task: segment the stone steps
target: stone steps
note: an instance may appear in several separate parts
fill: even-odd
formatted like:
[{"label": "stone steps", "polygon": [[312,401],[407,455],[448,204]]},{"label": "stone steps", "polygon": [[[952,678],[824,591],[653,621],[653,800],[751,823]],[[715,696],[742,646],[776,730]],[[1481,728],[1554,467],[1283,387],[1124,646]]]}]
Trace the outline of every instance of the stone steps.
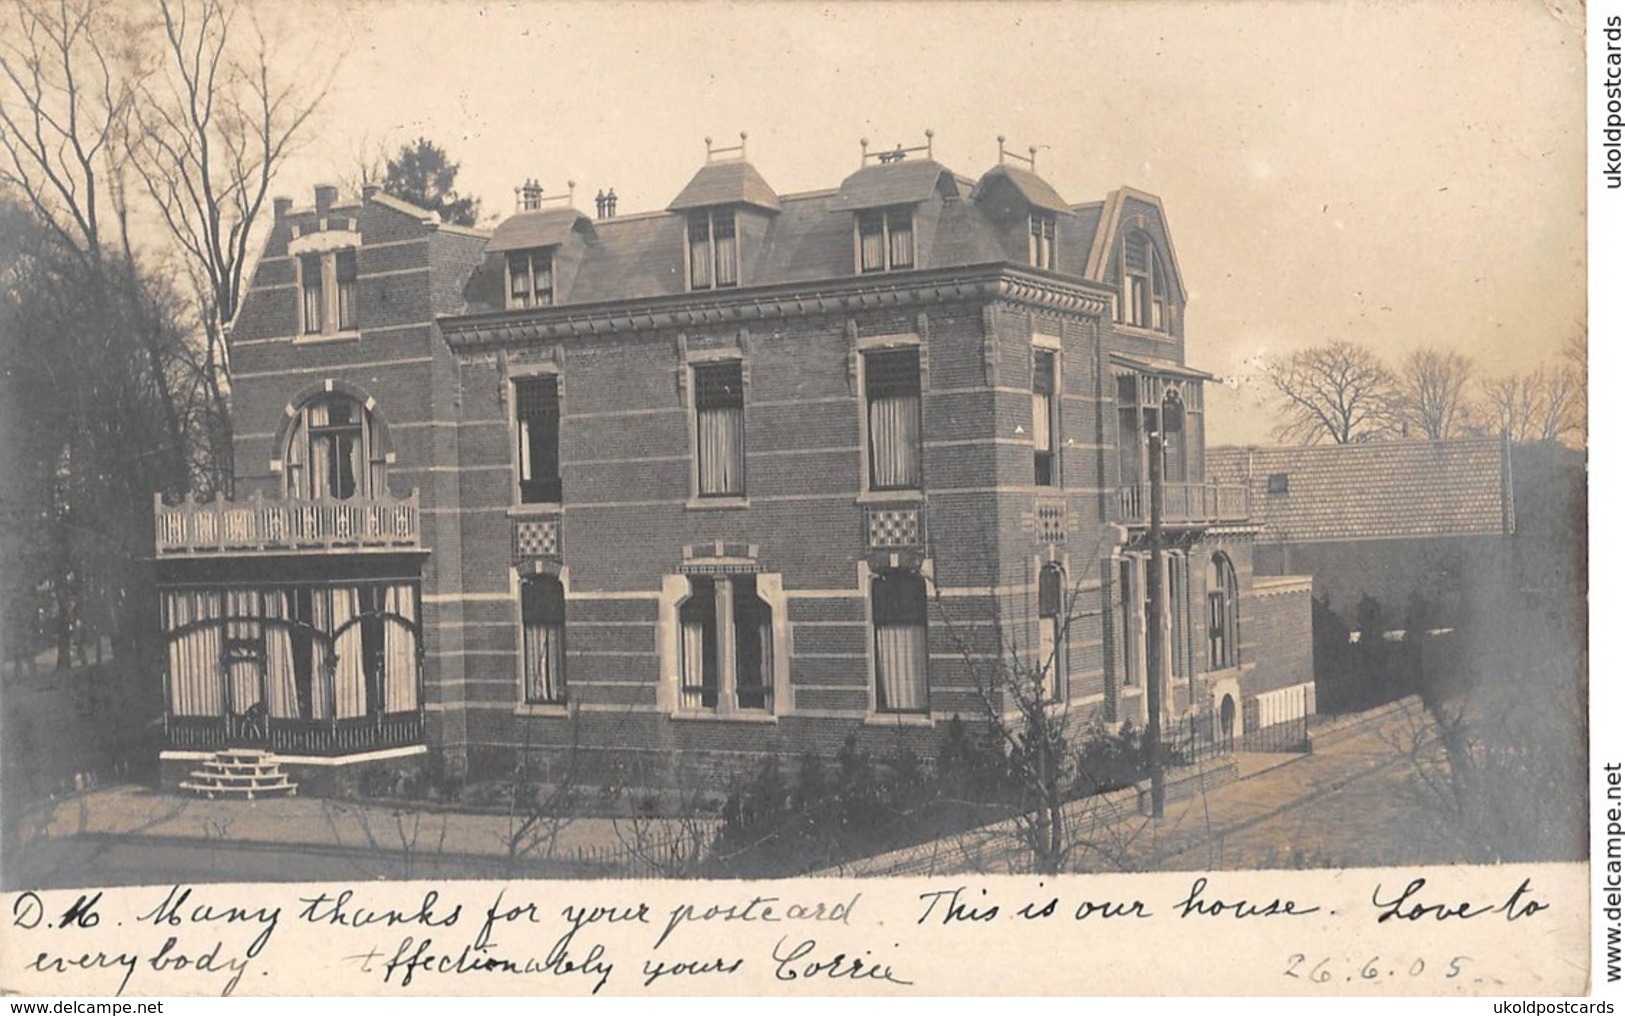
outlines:
[{"label": "stone steps", "polygon": [[218,752],[199,769],[191,771],[188,779],[179,784],[182,791],[209,798],[239,798],[251,800],[257,797],[291,796],[297,793],[297,786],[281,768],[280,763],[267,752],[256,750],[231,749]]}]

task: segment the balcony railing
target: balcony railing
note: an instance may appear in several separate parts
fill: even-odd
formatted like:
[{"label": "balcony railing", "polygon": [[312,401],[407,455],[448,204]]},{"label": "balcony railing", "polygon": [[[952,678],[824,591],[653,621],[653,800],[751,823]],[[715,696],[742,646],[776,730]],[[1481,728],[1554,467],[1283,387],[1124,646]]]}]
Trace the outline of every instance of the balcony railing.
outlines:
[{"label": "balcony railing", "polygon": [[421,537],[417,491],[404,498],[354,498],[346,500],[266,500],[256,495],[245,501],[196,501],[189,497],[178,505],[165,504],[161,496],[155,496],[155,543],[159,557],[221,553],[378,548],[417,548]]},{"label": "balcony railing", "polygon": [[[1169,524],[1215,523],[1245,521],[1249,516],[1248,490],[1245,485],[1201,483],[1164,483],[1163,488],[1163,521]],[[1132,524],[1148,524],[1150,520],[1151,494],[1147,484],[1119,488],[1119,519]]]},{"label": "balcony railing", "polygon": [[166,739],[172,748],[198,750],[221,750],[233,747],[257,747],[292,755],[336,756],[383,749],[411,746],[422,743],[423,725],[421,712],[411,711],[326,720],[271,717],[246,725],[241,717],[193,716],[168,716],[165,721]]}]

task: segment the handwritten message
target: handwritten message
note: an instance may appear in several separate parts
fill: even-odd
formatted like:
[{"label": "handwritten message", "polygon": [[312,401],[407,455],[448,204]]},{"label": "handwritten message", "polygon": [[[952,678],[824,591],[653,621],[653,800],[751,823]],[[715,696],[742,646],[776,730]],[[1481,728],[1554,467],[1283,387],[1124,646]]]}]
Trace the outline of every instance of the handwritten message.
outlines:
[{"label": "handwritten message", "polygon": [[[1587,934],[1583,867],[1537,865],[1527,870],[1454,868],[1417,871],[801,881],[774,883],[486,883],[253,886],[195,885],[12,893],[5,898],[7,930],[0,959],[0,988],[29,994],[216,995],[326,992],[343,994],[858,993],[990,993],[1170,991],[1492,993],[1582,990]],[[1093,979],[1113,957],[1133,959],[1132,974],[1115,970],[1111,984]],[[1091,958],[1057,973],[1037,959],[1052,954]]]}]

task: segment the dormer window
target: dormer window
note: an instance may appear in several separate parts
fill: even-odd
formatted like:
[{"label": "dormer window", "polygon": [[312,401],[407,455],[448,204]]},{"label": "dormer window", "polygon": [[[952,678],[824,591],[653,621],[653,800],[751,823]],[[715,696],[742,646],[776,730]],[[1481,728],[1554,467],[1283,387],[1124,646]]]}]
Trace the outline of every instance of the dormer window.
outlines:
[{"label": "dormer window", "polygon": [[1029,262],[1032,266],[1049,270],[1056,270],[1056,217],[1054,213],[1035,211],[1029,215]]},{"label": "dormer window", "polygon": [[550,306],[554,303],[552,247],[510,252],[507,256],[507,268],[509,283],[507,308],[511,309]]},{"label": "dormer window", "polygon": [[689,219],[689,256],[690,290],[699,290],[737,286],[739,278],[735,215],[731,208],[694,212]]},{"label": "dormer window", "polygon": [[913,209],[905,207],[858,212],[856,228],[858,236],[858,259],[860,272],[869,273],[913,268],[915,264]]},{"label": "dormer window", "polygon": [[1145,232],[1137,230],[1125,237],[1122,258],[1122,319],[1124,323],[1136,327],[1165,332],[1169,330],[1171,316],[1166,275],[1159,251]]}]

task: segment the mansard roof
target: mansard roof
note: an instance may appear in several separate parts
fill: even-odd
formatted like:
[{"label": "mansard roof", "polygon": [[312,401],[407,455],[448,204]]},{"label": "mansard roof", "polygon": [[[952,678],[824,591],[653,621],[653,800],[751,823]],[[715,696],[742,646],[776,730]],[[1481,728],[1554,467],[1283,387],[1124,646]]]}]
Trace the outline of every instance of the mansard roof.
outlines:
[{"label": "mansard roof", "polygon": [[1001,163],[988,171],[977,183],[974,196],[979,195],[989,186],[999,180],[1006,180],[1028,204],[1038,208],[1063,214],[1072,214],[1072,206],[1062,198],[1049,183],[1032,171],[1013,165]]},{"label": "mansard roof", "polygon": [[555,246],[563,243],[578,229],[590,237],[594,232],[593,222],[575,208],[564,207],[533,211],[520,212],[504,220],[496,229],[486,247],[487,252],[497,252]]},{"label": "mansard roof", "polygon": [[865,166],[845,179],[840,186],[839,192],[844,207],[854,210],[900,205],[918,204],[936,195],[957,196],[961,194],[958,182],[952,173],[939,163],[928,159],[918,161],[902,160]]},{"label": "mansard roof", "polygon": [[709,163],[700,169],[668,207],[671,212],[723,205],[746,205],[774,212],[781,211],[780,200],[774,190],[751,164],[742,160]]}]

